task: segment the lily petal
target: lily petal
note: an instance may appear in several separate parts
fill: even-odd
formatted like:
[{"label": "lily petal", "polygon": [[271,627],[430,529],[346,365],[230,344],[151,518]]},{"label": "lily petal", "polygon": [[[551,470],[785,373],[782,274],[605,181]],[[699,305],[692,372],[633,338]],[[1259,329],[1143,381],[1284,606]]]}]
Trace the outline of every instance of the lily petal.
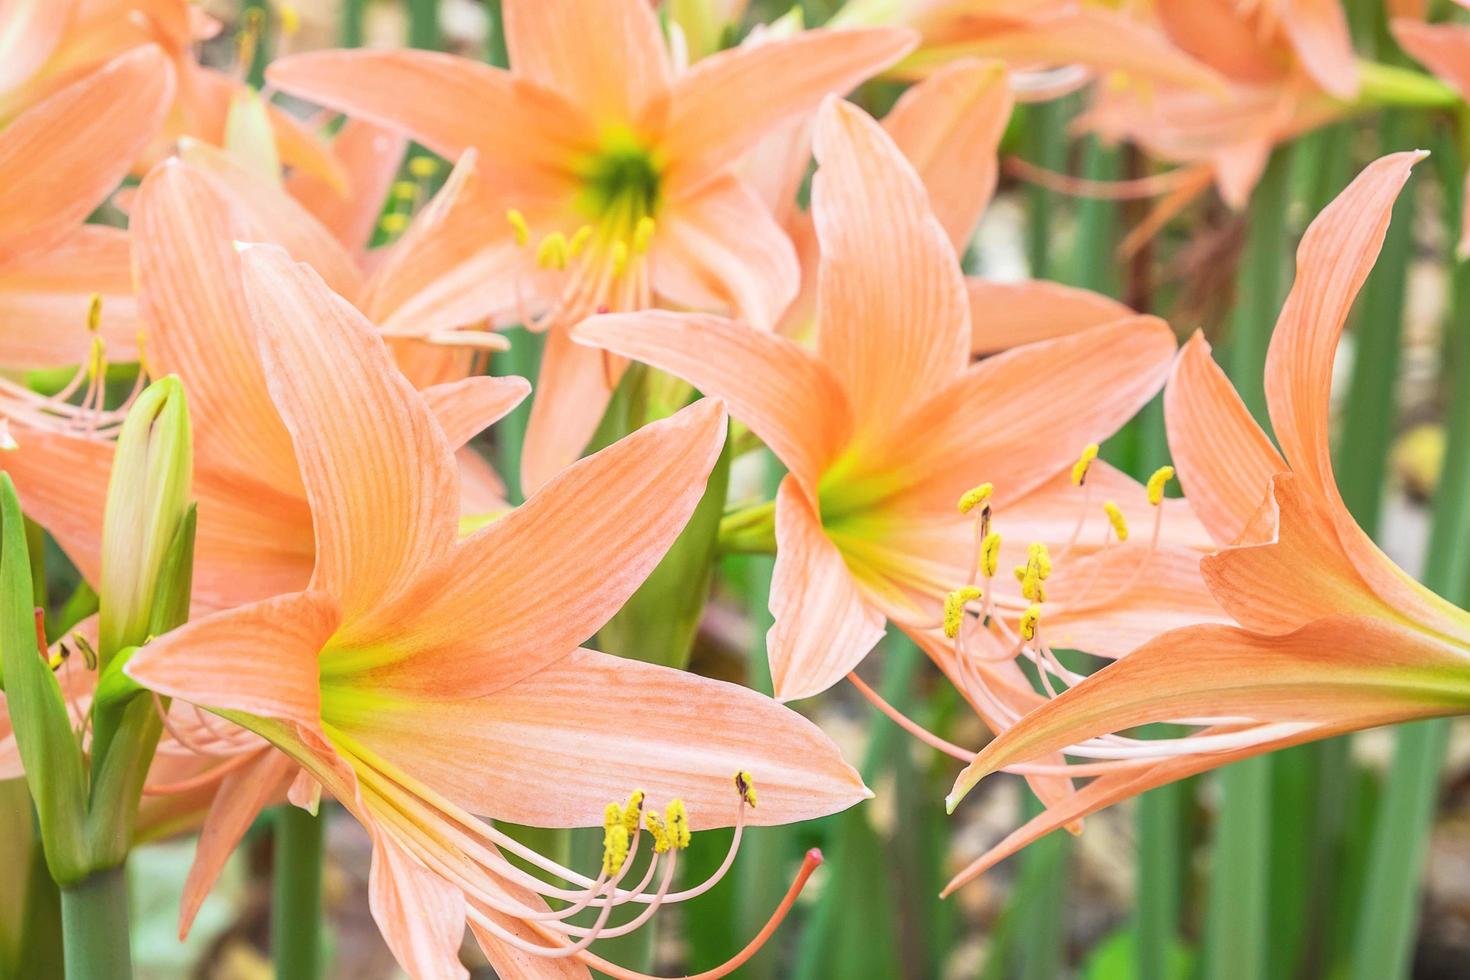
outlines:
[{"label": "lily petal", "polygon": [[[747,822],[764,825],[811,819],[844,809],[868,795],[858,774],[842,758],[836,746],[815,725],[764,696],[740,686],[589,650],[579,650],[526,678],[485,698],[447,702],[402,702],[374,708],[347,729],[351,735],[472,812],[540,827],[599,826],[607,803],[639,788],[653,801],[684,800],[694,829],[730,825],[737,811],[733,774],[747,769],[755,776],[760,805],[746,814]],[[457,733],[453,740],[434,737],[447,729]],[[562,719],[556,726],[545,725],[548,718]]]},{"label": "lily petal", "polygon": [[1057,750],[1092,737],[1158,721],[1206,717],[1245,717],[1264,722],[1300,722],[1316,725],[1352,722],[1359,728],[1453,713],[1470,704],[1470,662],[1452,647],[1413,630],[1368,617],[1336,616],[1314,621],[1287,635],[1267,636],[1227,626],[1205,625],[1168,632],[1095,674],[1032,713],[988,745],[958,779],[951,800],[959,798],[982,777],[1005,766]]},{"label": "lily petal", "polygon": [[735,47],[700,60],[675,82],[666,135],[660,146],[669,162],[670,195],[674,197],[697,186],[726,168],[765,135],[787,121],[812,111],[827,94],[843,94],[911,50],[917,39],[911,31],[888,28],[805,31],[794,37]]},{"label": "lily petal", "polygon": [[821,474],[846,444],[853,428],[852,411],[840,384],[824,364],[804,348],[780,336],[755,331],[743,325],[712,316],[649,311],[593,317],[573,330],[573,338],[679,376],[704,393],[726,400],[733,417],[751,428],[774,452],[814,500]]},{"label": "lily petal", "polygon": [[488,178],[501,182],[507,191],[534,194],[569,190],[572,179],[565,171],[568,159],[595,146],[595,131],[582,110],[546,88],[470,59],[434,52],[408,50],[341,50],[301,53],[275,61],[267,71],[268,80],[279,89],[358,118],[407,133],[442,156],[457,160],[467,149],[476,148]]},{"label": "lily petal", "polygon": [[466,914],[464,894],[443,877],[432,873],[414,858],[389,833],[373,828],[373,845],[369,879],[369,904],[372,915],[399,964],[413,976],[444,978],[448,980],[468,980],[469,975],[458,955],[464,934]]},{"label": "lily petal", "polygon": [[884,634],[884,616],[865,601],[835,544],[828,538],[810,501],[790,476],[782,480],[776,499],[777,556],[768,603],[775,622],[767,634],[767,648],[776,699],[786,701],[809,697],[827,689],[855,668]]},{"label": "lily petal", "polygon": [[510,61],[516,74],[562,94],[571,103],[586,107],[595,120],[628,123],[643,106],[667,89],[672,76],[657,18],[651,6],[638,0],[512,0],[504,6],[504,30]]},{"label": "lily petal", "polygon": [[683,528],[705,488],[705,482],[724,441],[726,419],[721,403],[705,399],[665,420],[647,425],[602,451],[568,467],[520,507],[472,535],[422,573],[411,590],[354,626],[342,645],[373,647],[386,635],[407,658],[350,679],[376,690],[400,689],[415,694],[456,699],[493,693],[555,662],[593,635],[642,583]]},{"label": "lily petal", "polygon": [[965,59],[947,66],[905,92],[883,120],[883,127],[916,170],[927,191],[934,211],[958,255],[963,253],[995,189],[998,173],[997,150],[1011,115],[1013,101],[1008,74],[1003,63]]},{"label": "lily petal", "polygon": [[100,332],[110,361],[127,361],[136,358],[139,323],[133,288],[129,238],[124,230],[95,225],[81,225],[51,248],[31,252],[0,267],[0,362],[12,370],[85,363],[90,352],[92,337],[86,327],[93,294],[102,297]]},{"label": "lily petal", "polygon": [[525,379],[518,377],[473,376],[456,381],[433,386],[420,393],[446,435],[451,448],[457,450],[475,436],[513,410],[530,393],[530,385]]},{"label": "lily petal", "polygon": [[315,529],[316,559],[313,583],[340,599],[347,620],[375,608],[409,584],[423,565],[450,551],[457,537],[457,471],[449,443],[423,400],[396,368],[387,349],[370,324],[350,304],[330,291],[311,268],[292,262],[285,252],[270,246],[250,246],[240,255],[244,282],[270,393],[292,438]]},{"label": "lily petal", "polygon": [[1355,96],[1359,86],[1357,58],[1342,4],[1336,0],[1293,0],[1282,9],[1281,22],[1288,39],[1305,69],[1324,90],[1337,98],[1347,100]]},{"label": "lily petal", "polygon": [[174,75],[161,49],[149,44],[121,56],[27,110],[0,133],[0,263],[59,241],[111,193],[161,124],[174,92]]},{"label": "lily petal", "polygon": [[287,176],[286,185],[291,197],[298,201],[353,254],[362,254],[370,242],[383,205],[407,147],[407,140],[384,127],[350,118],[335,135],[330,150],[346,173],[347,187],[339,187],[315,173],[299,170]]},{"label": "lily petal", "polygon": [[975,354],[990,354],[1025,344],[1067,335],[1136,315],[1127,305],[1102,294],[1045,280],[1014,282],[996,282],[969,276],[966,280],[971,313],[971,348]]},{"label": "lily petal", "polygon": [[1250,413],[1226,376],[1210,355],[1210,345],[1198,331],[1181,349],[1166,387],[1164,399],[1169,448],[1190,507],[1219,544],[1235,542],[1259,508],[1273,475],[1287,469],[1287,465]]},{"label": "lily petal", "polygon": [[798,292],[800,269],[791,241],[752,190],[734,175],[726,174],[704,185],[698,192],[670,202],[661,214],[649,261],[653,285],[657,293],[690,308],[727,309],[760,330],[770,330]]},{"label": "lily petal", "polygon": [[124,666],[125,673],[148,689],[205,707],[288,721],[312,729],[320,727],[318,652],[340,623],[340,609],[333,596],[310,591],[279,596],[194,620],[144,645]]},{"label": "lily petal", "polygon": [[936,390],[958,376],[968,362],[971,330],[963,276],[948,237],[931,212],[924,187],[908,162],[879,126],[858,108],[834,99],[824,105],[816,125],[813,148],[820,165],[812,186],[813,215],[821,254],[818,288],[819,348],[822,359],[832,367],[861,416],[857,420],[858,438],[877,436],[912,404],[913,393]]},{"label": "lily petal", "polygon": [[593,350],[573,342],[570,329],[557,325],[546,333],[521,459],[521,483],[526,492],[534,492],[578,459],[596,431],[624,369],[622,362],[603,351]]}]

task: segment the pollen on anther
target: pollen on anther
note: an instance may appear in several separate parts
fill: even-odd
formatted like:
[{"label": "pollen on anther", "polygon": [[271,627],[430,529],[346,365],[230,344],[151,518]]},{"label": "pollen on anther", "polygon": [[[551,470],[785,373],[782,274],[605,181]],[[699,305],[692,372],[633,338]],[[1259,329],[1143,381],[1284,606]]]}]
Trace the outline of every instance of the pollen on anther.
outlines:
[{"label": "pollen on anther", "polygon": [[1112,500],[1103,504],[1105,513],[1119,542],[1125,542],[1128,538],[1128,527],[1125,516],[1119,507]]},{"label": "pollen on anther", "polygon": [[1021,637],[1028,641],[1035,639],[1041,616],[1041,605],[1032,603],[1022,614],[1019,621],[1019,629]]},{"label": "pollen on anther", "polygon": [[593,232],[592,226],[584,224],[575,231],[569,243],[568,251],[571,258],[577,258],[584,249]]},{"label": "pollen on anther", "polygon": [[1148,499],[1150,504],[1157,506],[1161,504],[1163,500],[1165,485],[1174,477],[1175,473],[1173,466],[1166,465],[1157,469],[1149,478],[1146,485]]},{"label": "pollen on anther", "polygon": [[944,605],[943,630],[946,636],[951,639],[958,637],[963,622],[964,608],[966,603],[980,599],[983,595],[982,590],[975,586],[966,586],[947,593]]},{"label": "pollen on anther", "polygon": [[692,836],[690,831],[686,809],[682,800],[675,799],[668,804],[665,810],[665,820],[671,848],[682,850],[688,847]]},{"label": "pollen on anther", "polygon": [[95,335],[100,330],[103,302],[103,296],[99,293],[93,293],[90,298],[87,317],[87,330]]},{"label": "pollen on anther", "polygon": [[754,809],[756,805],[756,793],[753,776],[749,771],[742,771],[735,773],[734,780],[737,791],[744,803]]},{"label": "pollen on anther", "polygon": [[[523,214],[517,209],[512,208],[506,211],[506,218],[513,231],[517,246],[525,246],[529,240],[530,234],[529,226]],[[426,158],[416,158],[415,162],[420,159]]]},{"label": "pollen on anther", "polygon": [[991,498],[994,488],[992,483],[985,482],[965,492],[959,499],[957,505],[960,514],[968,514],[977,506]]},{"label": "pollen on anther", "polygon": [[1095,442],[1086,446],[1071,470],[1071,479],[1073,484],[1077,486],[1083,486],[1091,464],[1098,456],[1099,446]]},{"label": "pollen on anther", "polygon": [[553,232],[542,239],[538,246],[536,256],[537,262],[540,267],[559,270],[567,268],[569,245],[564,235],[560,232]]},{"label": "pollen on anther", "polygon": [[616,874],[628,856],[630,836],[625,823],[624,808],[615,802],[608,804],[605,810],[604,829],[603,873],[607,875]]},{"label": "pollen on anther", "polygon": [[981,548],[980,568],[983,575],[988,578],[993,577],[996,573],[1002,540],[999,532],[990,532],[984,537]]}]

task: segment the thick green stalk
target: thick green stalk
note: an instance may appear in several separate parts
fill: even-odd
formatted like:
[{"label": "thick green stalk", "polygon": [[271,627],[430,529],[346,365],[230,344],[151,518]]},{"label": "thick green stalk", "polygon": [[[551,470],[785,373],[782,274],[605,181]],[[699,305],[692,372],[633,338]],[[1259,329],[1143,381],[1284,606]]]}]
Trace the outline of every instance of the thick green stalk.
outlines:
[{"label": "thick green stalk", "polygon": [[341,14],[339,39],[341,47],[350,48],[362,46],[364,39],[364,28],[367,0],[343,0]]},{"label": "thick green stalk", "polygon": [[[1392,765],[1374,831],[1352,959],[1352,980],[1406,976],[1419,912],[1418,892],[1448,736],[1448,723],[1436,721],[1406,726],[1398,733]],[[1446,322],[1445,368],[1450,396],[1446,414],[1447,448],[1435,500],[1424,580],[1430,587],[1463,603],[1469,598],[1465,553],[1470,540],[1470,511],[1464,504],[1470,489],[1470,341],[1464,326],[1470,321],[1470,267],[1460,263],[1453,273],[1450,314]],[[1451,243],[1458,238],[1461,203],[1459,155],[1450,140],[1440,141],[1435,150],[1445,197]]]},{"label": "thick green stalk", "polygon": [[508,66],[508,52],[504,33],[502,0],[486,0],[487,26],[485,60],[493,66],[504,68]]},{"label": "thick green stalk", "polygon": [[317,980],[322,974],[322,894],[325,812],[312,813],[289,804],[278,808],[274,823],[274,851],[271,918],[272,952],[278,980]]},{"label": "thick green stalk", "polygon": [[[533,395],[497,423],[493,429],[496,469],[506,483],[507,498],[513,505],[524,501],[520,483],[520,463],[531,406]],[[509,350],[495,356],[496,373],[535,379],[538,375],[543,341],[542,335],[533,333],[522,327],[516,327],[503,332],[511,345]]]},{"label": "thick green stalk", "polygon": [[438,50],[442,48],[443,40],[439,21],[438,0],[408,0],[408,43],[410,47],[431,50]]},{"label": "thick green stalk", "polygon": [[1182,901],[1181,888],[1181,858],[1184,848],[1181,830],[1181,819],[1186,796],[1186,784],[1175,783],[1160,787],[1140,796],[1137,807],[1136,890],[1135,958],[1138,980],[1169,980],[1171,951],[1176,947]]},{"label": "thick green stalk", "polygon": [[1269,889],[1271,760],[1264,756],[1237,762],[1220,771],[1223,799],[1211,866],[1205,947],[1206,951],[1205,980],[1259,980],[1267,975],[1267,946]]},{"label": "thick green stalk", "polygon": [[128,894],[125,868],[119,865],[100,871],[61,891],[65,970],[66,980],[124,980],[132,975],[128,918]]}]

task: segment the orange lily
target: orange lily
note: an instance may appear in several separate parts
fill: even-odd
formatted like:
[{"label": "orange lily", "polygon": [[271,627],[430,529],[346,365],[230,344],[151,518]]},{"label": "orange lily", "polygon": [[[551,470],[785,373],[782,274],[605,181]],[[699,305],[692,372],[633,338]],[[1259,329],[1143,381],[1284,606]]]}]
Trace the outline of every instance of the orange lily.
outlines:
[{"label": "orange lily", "polygon": [[[197,608],[217,609],[304,587],[313,566],[311,516],[286,431],[270,399],[251,345],[248,310],[233,241],[260,240],[285,243],[299,257],[310,259],[335,286],[354,296],[365,295],[355,258],[291,197],[244,172],[225,155],[202,145],[185,149],[195,164],[174,160],[160,165],[144,181],[137,196],[132,232],[144,316],[152,329],[147,357],[151,371],[177,374],[185,381],[200,438],[195,462],[199,516],[194,597]],[[97,428],[91,415],[57,418],[35,412],[11,419],[19,449],[5,459],[13,480],[26,489],[35,518],[47,527],[89,581],[97,581],[102,504],[114,448],[107,430]],[[521,378],[463,377],[463,367],[453,380],[439,385],[437,377],[419,378],[455,449],[520,402],[529,389]],[[465,457],[467,501],[479,507],[494,489],[488,469],[478,458]],[[380,317],[392,311],[391,305],[364,299],[367,310]],[[419,340],[403,340],[411,368]],[[435,347],[433,364],[441,363],[442,351]]]},{"label": "orange lily", "polygon": [[[142,647],[125,670],[155,692],[197,704],[265,737],[301,768],[292,799],[308,804],[321,786],[354,814],[373,836],[372,910],[399,962],[414,976],[464,977],[457,952],[467,917],[501,975],[587,975],[584,963],[627,977],[584,949],[599,933],[618,934],[621,927],[570,927],[540,896],[570,898],[578,908],[641,904],[648,910],[704,890],[668,891],[684,829],[800,820],[838,811],[865,797],[862,781],[815,726],[751,690],[578,648],[632,594],[688,520],[725,438],[726,420],[719,402],[703,401],[570,467],[509,516],[459,540],[452,448],[423,398],[403,379],[370,322],[277,248],[247,247],[241,260],[265,377],[292,440],[314,520],[317,561],[307,588],[194,621]],[[549,827],[607,825],[611,840],[604,874],[591,880],[529,851],[472,813]],[[651,802],[677,799],[660,844],[661,886],[619,886],[640,835],[641,791],[613,818],[605,804],[638,786]],[[259,809],[260,793],[247,787],[239,798],[216,800],[219,821],[238,824]],[[512,849],[551,875],[583,884],[568,891],[511,866],[499,849]],[[215,854],[191,887],[211,879],[223,855]],[[761,807],[754,810],[750,772],[760,781]]]},{"label": "orange lily", "polygon": [[[116,229],[82,226],[86,217],[114,191],[132,161],[158,130],[175,88],[171,68],[158,46],[134,47],[8,118],[0,135],[0,331],[0,363],[11,369],[53,367],[87,360],[93,339],[83,328],[93,294],[106,295],[105,313],[97,327],[115,349],[132,352],[137,328],[128,265],[127,234]],[[25,399],[25,392],[5,382],[0,397]],[[57,323],[77,324],[76,331],[58,330]]]},{"label": "orange lily", "polygon": [[1030,101],[1052,98],[1077,89],[1097,75],[1117,72],[1144,83],[1155,82],[1218,92],[1223,80],[1210,66],[1179,49],[1160,30],[1130,13],[1083,0],[850,0],[833,18],[834,27],[897,22],[921,32],[921,45],[890,72],[904,78],[921,78],[956,60],[979,57],[1001,59],[1014,68],[1017,96]]},{"label": "orange lily", "polygon": [[[1153,317],[1136,317],[1006,352],[972,365],[970,309],[963,276],[949,237],[931,212],[919,177],[882,129],[857,108],[832,99],[817,120],[813,211],[819,255],[816,350],[712,316],[653,312],[596,317],[577,327],[575,338],[680,376],[702,391],[727,399],[734,415],[761,437],[788,469],[774,503],[726,519],[728,529],[778,554],[770,602],[776,621],[767,640],[775,691],[783,701],[817,694],[851,671],[882,634],[885,616],[914,629],[937,623],[943,596],[972,579],[976,562],[975,514],[955,514],[954,501],[982,480],[991,481],[997,513],[1016,507],[1017,525],[1052,541],[1074,538],[1081,554],[1095,548],[1076,519],[1079,502],[1055,480],[1084,447],[1114,431],[1161,385],[1175,346],[1168,327]],[[1006,556],[1025,553],[1024,544],[1010,544]]]},{"label": "orange lily", "polygon": [[[1421,586],[1384,555],[1348,513],[1332,477],[1328,419],[1333,357],[1350,307],[1380,250],[1395,199],[1421,153],[1399,153],[1372,163],[1311,225],[1298,251],[1298,277],[1275,329],[1266,366],[1266,394],[1281,455],[1251,417],[1198,336],[1184,348],[1166,392],[1169,438],[1191,504],[1223,548],[1203,561],[1202,573],[1213,594],[1241,626],[1199,625],[1166,632],[1032,712],[984,749],[957,782],[951,804],[985,775],[1007,765],[1058,751],[1116,763],[1086,788],[1018,830],[955,879],[951,889],[1053,828],[1154,786],[1276,748],[1359,729],[1470,710],[1470,615]],[[1204,726],[1196,735],[1161,741],[1128,739],[1111,733],[1164,719]]]},{"label": "orange lily", "polygon": [[[1429,24],[1414,18],[1393,18],[1390,23],[1392,34],[1403,49],[1455,90],[1463,100],[1470,102],[1470,24]],[[1461,236],[1457,250],[1461,258],[1470,257],[1470,198],[1467,198],[1466,212],[1462,220]],[[1466,186],[1470,189],[1470,170],[1466,170]],[[1463,0],[1459,0],[1462,6],[1469,6]]]},{"label": "orange lily", "polygon": [[1275,145],[1339,117],[1359,90],[1359,71],[1340,0],[1299,0],[1247,4],[1233,0],[1159,0],[1153,8],[1159,24],[1174,45],[1218,72],[1229,83],[1226,95],[1178,85],[1105,87],[1083,123],[1107,139],[1129,139],[1160,158],[1204,167],[1212,174],[1224,200],[1234,207],[1244,206]]},{"label": "orange lily", "polygon": [[675,78],[652,6],[644,0],[514,0],[504,6],[511,72],[459,58],[418,51],[336,51],[299,54],[274,63],[268,76],[278,88],[361,118],[399,128],[450,159],[475,148],[486,179],[475,222],[465,227],[465,274],[508,277],[520,283],[522,317],[549,331],[522,465],[524,486],[535,488],[577,456],[595,431],[622,367],[569,341],[569,326],[594,312],[642,309],[661,302],[692,307],[733,309],[755,326],[769,328],[796,291],[797,267],[790,243],[730,167],[766,133],[813,108],[825,94],[847,90],[905,53],[913,39],[902,30],[816,31],[717,53]]},{"label": "orange lily", "polygon": [[[158,47],[170,61],[177,84],[171,91],[168,115],[147,129],[140,145],[130,153],[109,158],[109,162],[145,167],[168,153],[176,139],[187,136],[222,146],[232,104],[247,91],[244,82],[235,76],[200,65],[193,52],[194,45],[215,35],[221,26],[189,0],[7,0],[3,14],[4,29],[0,41],[0,119],[8,119],[121,54],[147,44]],[[307,127],[290,115],[271,106],[267,115],[281,156],[285,162],[339,182],[343,177],[322,145]]]}]

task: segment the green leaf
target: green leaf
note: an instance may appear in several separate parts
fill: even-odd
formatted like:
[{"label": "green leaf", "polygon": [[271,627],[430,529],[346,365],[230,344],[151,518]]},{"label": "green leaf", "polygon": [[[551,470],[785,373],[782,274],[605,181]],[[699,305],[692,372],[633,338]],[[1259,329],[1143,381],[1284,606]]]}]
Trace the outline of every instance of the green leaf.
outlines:
[{"label": "green leaf", "polygon": [[7,704],[17,744],[40,820],[47,861],[54,879],[63,885],[79,880],[88,871],[82,831],[86,797],[86,778],[81,750],[73,730],[69,710],[57,679],[37,648],[31,576],[24,523],[17,494],[7,473],[0,476],[0,662],[3,666]]}]

